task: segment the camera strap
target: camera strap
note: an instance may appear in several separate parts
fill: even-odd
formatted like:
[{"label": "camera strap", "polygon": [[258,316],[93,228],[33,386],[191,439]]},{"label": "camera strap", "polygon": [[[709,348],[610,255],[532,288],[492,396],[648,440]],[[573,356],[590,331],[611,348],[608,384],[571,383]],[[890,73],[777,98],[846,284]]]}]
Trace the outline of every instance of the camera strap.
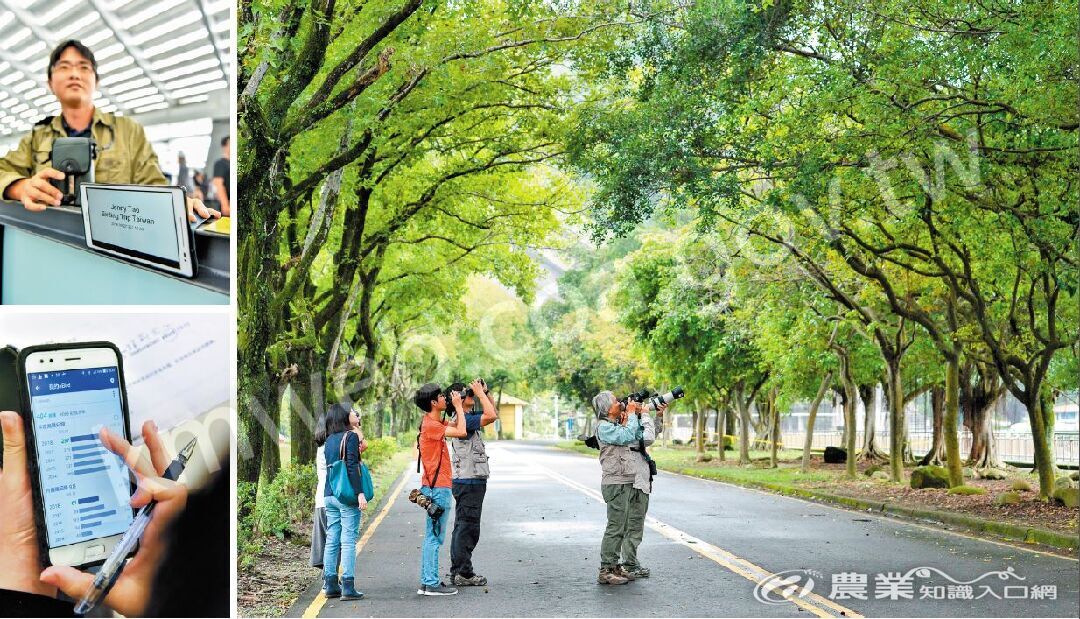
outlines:
[{"label": "camera strap", "polygon": [[653,480],[653,473],[654,467],[651,456],[647,453],[643,436],[643,429],[639,424],[638,435],[638,450],[643,456],[645,460],[649,465],[650,473],[650,484]]},{"label": "camera strap", "polygon": [[[435,474],[431,484],[425,484],[423,476],[421,476],[421,486],[428,485],[434,492],[434,483],[436,483],[438,479],[438,475],[441,469],[442,457],[440,452],[439,457],[439,462],[435,470]],[[417,474],[421,473],[421,461],[420,438],[420,432],[418,432],[416,440],[416,446],[418,455],[417,460]]]}]

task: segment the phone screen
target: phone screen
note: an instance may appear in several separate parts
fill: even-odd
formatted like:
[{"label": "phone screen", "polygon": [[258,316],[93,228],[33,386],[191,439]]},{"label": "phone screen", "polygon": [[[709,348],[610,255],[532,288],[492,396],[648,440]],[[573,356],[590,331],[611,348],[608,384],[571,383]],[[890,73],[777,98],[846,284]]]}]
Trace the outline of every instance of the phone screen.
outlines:
[{"label": "phone screen", "polygon": [[105,448],[97,436],[103,426],[120,436],[125,436],[118,369],[116,366],[28,373],[41,490],[44,503],[48,545],[52,548],[123,533],[132,522],[129,475],[122,459]]}]

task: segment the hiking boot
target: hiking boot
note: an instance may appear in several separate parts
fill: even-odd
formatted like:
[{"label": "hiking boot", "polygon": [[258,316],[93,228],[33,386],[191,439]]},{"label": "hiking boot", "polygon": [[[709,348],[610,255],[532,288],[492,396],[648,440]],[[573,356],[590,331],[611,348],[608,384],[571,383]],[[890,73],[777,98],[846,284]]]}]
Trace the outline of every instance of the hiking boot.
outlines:
[{"label": "hiking boot", "polygon": [[460,574],[453,575],[452,584],[456,586],[483,586],[487,584],[487,579],[479,574],[475,574],[469,577],[466,577]]},{"label": "hiking boot", "polygon": [[650,570],[642,566],[639,565],[635,566],[622,566],[624,572],[636,578],[648,578],[650,575]]},{"label": "hiking boot", "polygon": [[615,572],[614,568],[602,567],[599,572],[598,581],[599,584],[608,585],[623,585],[628,583],[629,581]]},{"label": "hiking boot", "polygon": [[623,565],[617,565],[612,568],[613,573],[630,581],[636,580],[634,574],[627,570]]},{"label": "hiking boot", "polygon": [[421,585],[417,592],[418,595],[439,596],[453,595],[457,594],[457,588],[449,587],[442,583],[438,584],[440,585],[435,586]]},{"label": "hiking boot", "polygon": [[323,593],[326,598],[338,598],[341,594],[341,589],[338,582],[338,578],[335,574],[334,576],[324,576],[324,582]]},{"label": "hiking boot", "polygon": [[365,595],[361,592],[357,592],[354,587],[354,578],[342,578],[341,581],[342,589],[341,587],[340,601],[360,600]]}]

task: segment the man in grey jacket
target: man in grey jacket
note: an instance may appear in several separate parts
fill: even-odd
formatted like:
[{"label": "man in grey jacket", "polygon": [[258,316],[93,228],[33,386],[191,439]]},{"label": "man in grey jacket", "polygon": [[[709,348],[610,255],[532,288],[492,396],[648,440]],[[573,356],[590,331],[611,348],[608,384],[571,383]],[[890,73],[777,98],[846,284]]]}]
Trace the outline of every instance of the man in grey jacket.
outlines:
[{"label": "man in grey jacket", "polygon": [[[451,460],[453,475],[452,488],[455,504],[455,523],[451,541],[451,558],[450,579],[452,586],[483,586],[487,584],[487,579],[473,570],[472,555],[480,536],[480,523],[489,472],[488,457],[482,436],[483,428],[497,419],[497,411],[489,395],[487,385],[480,379],[476,379],[470,386],[471,396],[463,383],[454,383],[448,388],[447,393],[454,391],[463,394],[462,402],[466,420],[465,426],[467,434],[464,438],[455,438],[450,441]],[[475,401],[480,403],[482,412],[473,411]]]},{"label": "man in grey jacket", "polygon": [[639,449],[642,442],[647,446],[653,442],[662,425],[663,406],[658,411],[655,423],[639,402],[630,401],[625,406],[609,391],[603,391],[593,398],[593,406],[598,418],[596,434],[600,449],[600,460],[602,471],[601,489],[607,508],[607,524],[601,546],[601,561],[598,584],[625,584],[631,580],[649,576],[649,570],[640,565],[637,558],[637,549],[642,539],[652,482],[648,462]]}]

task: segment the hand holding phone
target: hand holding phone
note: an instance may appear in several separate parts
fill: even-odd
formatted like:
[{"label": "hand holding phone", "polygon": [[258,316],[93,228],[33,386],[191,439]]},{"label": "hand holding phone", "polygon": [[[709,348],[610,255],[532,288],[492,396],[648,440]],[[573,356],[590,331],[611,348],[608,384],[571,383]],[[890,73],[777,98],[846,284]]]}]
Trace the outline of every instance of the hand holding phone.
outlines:
[{"label": "hand holding phone", "polygon": [[13,411],[0,412],[0,422],[3,432],[3,468],[0,472],[0,549],[0,589],[18,591],[49,596],[55,596],[56,587],[40,581],[38,577],[41,565],[38,541],[33,516],[33,503],[27,459],[26,439],[21,417]]},{"label": "hand holding phone", "polygon": [[[141,616],[147,606],[160,561],[165,551],[168,528],[186,506],[187,492],[185,485],[159,477],[172,461],[164,449],[153,423],[148,421],[142,427],[142,434],[150,456],[150,461],[140,457],[139,451],[123,438],[103,429],[100,438],[106,448],[123,458],[138,480],[138,489],[129,502],[133,508],[140,508],[153,500],[158,503],[142,538],[138,552],[120,575],[104,600],[105,605],[125,616]],[[52,566],[40,573],[41,582],[57,587],[71,598],[80,599],[93,581],[94,575],[69,566]]]}]

